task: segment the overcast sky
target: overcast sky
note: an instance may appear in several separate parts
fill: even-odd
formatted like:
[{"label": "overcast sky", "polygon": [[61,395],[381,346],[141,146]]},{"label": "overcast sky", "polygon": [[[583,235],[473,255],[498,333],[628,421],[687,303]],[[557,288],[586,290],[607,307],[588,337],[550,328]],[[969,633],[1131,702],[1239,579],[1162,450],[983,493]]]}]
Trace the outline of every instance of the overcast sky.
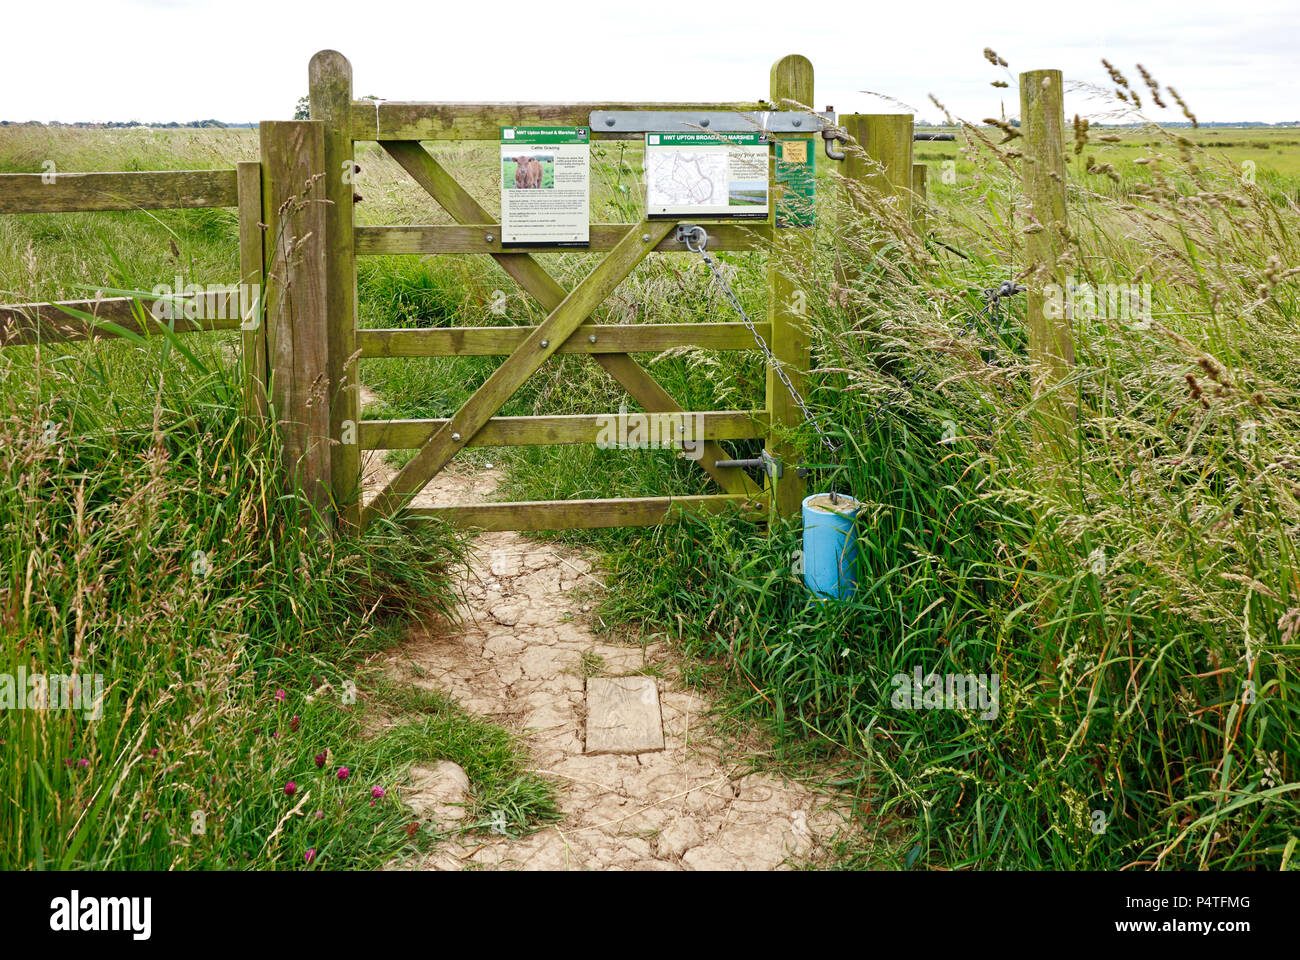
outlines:
[{"label": "overcast sky", "polygon": [[[862,91],[880,91],[914,107],[919,119],[943,119],[926,98],[932,92],[958,116],[974,119],[1017,111],[1017,94],[992,88],[989,81],[1008,78],[981,58],[990,45],[1017,71],[1046,67],[1062,68],[1067,80],[1105,82],[1099,59],[1105,55],[1136,84],[1139,61],[1163,83],[1175,86],[1203,121],[1300,121],[1300,1],[1282,0],[1152,2],[1141,0],[959,2],[928,0],[885,6],[863,0],[801,3],[574,0],[443,0],[286,3],[270,0],[68,0],[59,4],[13,3],[5,5],[4,69],[0,73],[0,119],[185,121],[208,118],[240,122],[290,118],[295,100],[306,92],[308,60],[320,48],[340,49],[353,65],[357,93],[397,100],[751,100],[767,96],[770,63],[786,53],[802,53],[814,61],[817,108],[833,104],[839,112],[893,112],[898,109]],[[1068,112],[1093,110],[1078,94],[1066,101]],[[1179,119],[1177,112],[1155,111],[1155,119]]]}]

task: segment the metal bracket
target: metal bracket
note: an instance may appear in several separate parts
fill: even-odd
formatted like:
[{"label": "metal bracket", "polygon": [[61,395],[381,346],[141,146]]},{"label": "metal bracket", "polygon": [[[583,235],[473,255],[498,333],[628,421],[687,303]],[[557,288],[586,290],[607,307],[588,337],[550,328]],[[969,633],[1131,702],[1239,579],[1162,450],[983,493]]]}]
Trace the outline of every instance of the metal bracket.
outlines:
[{"label": "metal bracket", "polygon": [[728,468],[732,467],[747,468],[761,468],[770,479],[780,479],[783,475],[783,463],[764,449],[759,458],[731,460],[719,460],[714,463],[715,468]]},{"label": "metal bracket", "polygon": [[680,133],[716,132],[721,133],[813,134],[828,126],[834,126],[838,117],[832,112],[777,111],[744,113],[737,111],[590,111],[589,124],[593,134]]},{"label": "metal bracket", "polygon": [[675,233],[676,242],[683,244],[692,252],[703,252],[706,247],[708,239],[707,232],[698,224],[686,222],[682,222],[677,225]]}]

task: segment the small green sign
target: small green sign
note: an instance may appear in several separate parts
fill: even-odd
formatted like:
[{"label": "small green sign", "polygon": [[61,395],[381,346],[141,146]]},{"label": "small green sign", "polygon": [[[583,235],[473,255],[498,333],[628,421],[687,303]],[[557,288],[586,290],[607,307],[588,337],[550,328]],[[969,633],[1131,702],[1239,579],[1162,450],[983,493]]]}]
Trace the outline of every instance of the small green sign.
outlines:
[{"label": "small green sign", "polygon": [[501,127],[501,143],[506,144],[512,143],[528,145],[547,144],[586,144],[590,142],[589,129],[585,127]]},{"label": "small green sign", "polygon": [[809,227],[813,225],[815,208],[815,141],[808,139],[789,139],[776,141],[776,182],[777,188],[776,227]]}]

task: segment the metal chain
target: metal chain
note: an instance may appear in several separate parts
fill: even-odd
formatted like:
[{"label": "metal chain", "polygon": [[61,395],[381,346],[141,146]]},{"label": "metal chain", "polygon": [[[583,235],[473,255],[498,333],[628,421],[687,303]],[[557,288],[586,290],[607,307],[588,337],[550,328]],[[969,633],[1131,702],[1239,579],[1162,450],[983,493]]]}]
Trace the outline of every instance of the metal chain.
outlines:
[{"label": "metal chain", "polygon": [[[830,452],[837,452],[839,447],[821,426],[819,420],[790,380],[781,363],[772,352],[748,316],[741,303],[712,258],[706,252],[708,237],[703,227],[695,225],[693,231],[685,236],[685,244],[690,251],[699,253],[707,267],[763,353],[767,363],[784,385],[802,412],[806,421],[811,424]],[[693,237],[698,244],[692,242]]]},{"label": "metal chain", "polygon": [[1025,292],[1025,287],[1010,280],[1002,282],[998,287],[984,289],[982,292],[986,299],[986,307],[978,313],[974,314],[962,330],[962,335],[970,333],[981,315],[987,314],[992,321],[1000,321],[999,308],[1001,299]]}]

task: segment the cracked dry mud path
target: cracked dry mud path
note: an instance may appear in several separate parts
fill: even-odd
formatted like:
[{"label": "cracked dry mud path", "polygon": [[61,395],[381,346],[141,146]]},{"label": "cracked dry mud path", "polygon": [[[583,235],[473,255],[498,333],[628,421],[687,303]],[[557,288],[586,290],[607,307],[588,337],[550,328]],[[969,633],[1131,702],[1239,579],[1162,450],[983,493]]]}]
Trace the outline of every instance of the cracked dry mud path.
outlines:
[{"label": "cracked dry mud path", "polygon": [[[466,709],[521,733],[534,769],[556,783],[562,820],[521,839],[480,835],[444,842],[431,854],[396,866],[411,869],[780,869],[818,858],[823,845],[846,821],[833,800],[804,785],[750,770],[743,746],[724,741],[706,723],[707,702],[685,686],[664,642],[630,646],[597,636],[586,624],[593,594],[606,588],[585,550],[537,542],[512,532],[488,532],[476,537],[462,591],[461,625],[415,624],[403,645],[388,652],[389,668],[412,684],[450,694]],[[627,754],[586,754],[589,678],[636,676],[634,684],[657,683],[664,749]],[[420,506],[490,499],[498,474],[451,464],[415,499]],[[372,495],[395,471],[373,454],[365,464],[367,493]]]}]

